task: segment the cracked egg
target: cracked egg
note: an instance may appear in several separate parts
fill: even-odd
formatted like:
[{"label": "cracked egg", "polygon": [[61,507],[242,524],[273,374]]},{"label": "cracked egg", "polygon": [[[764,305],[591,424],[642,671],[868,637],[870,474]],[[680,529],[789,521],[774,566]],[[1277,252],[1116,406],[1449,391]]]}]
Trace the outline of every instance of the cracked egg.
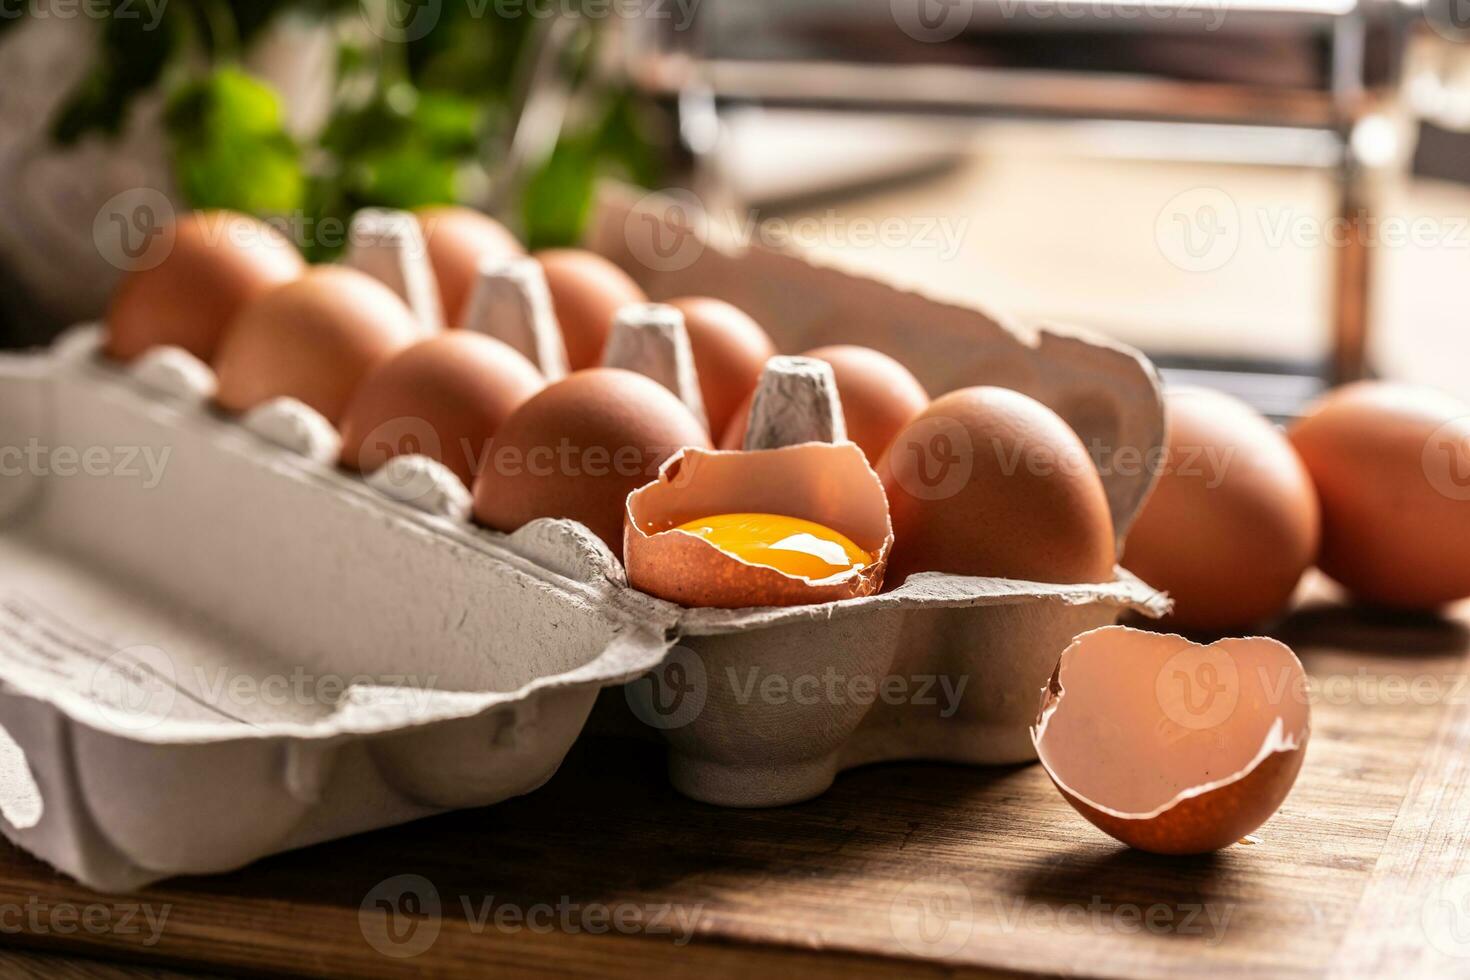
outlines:
[{"label": "cracked egg", "polygon": [[874,594],[879,590],[892,540],[886,497],[877,476],[855,443],[809,443],[736,453],[686,449],[665,462],[657,480],[631,493],[627,500],[624,530],[624,553],[630,584],[642,591],[687,607],[743,608],[817,603]]},{"label": "cracked egg", "polygon": [[1079,635],[1063,654],[1045,691],[1032,738],[1042,765],[1065,798],[1092,824],[1130,847],[1162,854],[1196,854],[1224,848],[1256,830],[1278,810],[1297,778],[1310,730],[1306,676],[1295,654],[1281,642],[1263,637],[1224,639],[1208,645],[1195,644],[1182,637],[1107,626]]}]

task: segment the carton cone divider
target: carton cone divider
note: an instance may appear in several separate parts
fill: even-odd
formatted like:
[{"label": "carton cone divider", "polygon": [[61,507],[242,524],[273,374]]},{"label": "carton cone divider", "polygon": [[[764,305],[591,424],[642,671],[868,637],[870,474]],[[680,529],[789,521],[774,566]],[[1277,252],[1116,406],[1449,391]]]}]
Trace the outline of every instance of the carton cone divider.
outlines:
[{"label": "carton cone divider", "polygon": [[549,382],[558,380],[568,373],[568,356],[540,262],[528,257],[497,257],[484,258],[477,268],[477,280],[459,327],[464,330],[481,333],[507,343],[536,365]]},{"label": "carton cone divider", "polygon": [[437,284],[428,260],[427,247],[419,222],[410,212],[385,209],[363,209],[353,217],[350,228],[348,249],[343,261],[346,265],[368,274],[382,282],[402,298],[422,326],[422,336],[428,337],[444,330],[444,316]]},{"label": "carton cone divider", "polygon": [[631,370],[657,381],[678,396],[707,430],[708,423],[683,314],[676,307],[655,303],[628,304],[617,311],[603,355],[603,366]]},{"label": "carton cone divider", "polygon": [[847,440],[845,420],[832,368],[828,363],[814,358],[778,355],[767,361],[751,405],[749,423],[742,448],[748,451],[775,448],[809,442],[837,443]]}]

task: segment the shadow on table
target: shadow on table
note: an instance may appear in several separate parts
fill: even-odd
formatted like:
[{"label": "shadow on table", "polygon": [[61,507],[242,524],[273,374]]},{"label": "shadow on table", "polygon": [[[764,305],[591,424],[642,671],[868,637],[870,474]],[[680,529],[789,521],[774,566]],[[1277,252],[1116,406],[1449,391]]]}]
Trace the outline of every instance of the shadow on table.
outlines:
[{"label": "shadow on table", "polygon": [[780,877],[860,878],[876,864],[904,865],[904,836],[920,827],[952,826],[976,834],[968,823],[956,823],[967,799],[994,794],[993,787],[1029,767],[982,768],[920,763],[860,767],[842,775],[829,793],[809,803],[766,809],[729,809],[698,803],[679,795],[668,782],[662,744],[614,738],[585,738],[578,742],[559,773],[539,791],[486,808],[455,812],[267,858],[236,874],[178,880],[187,890],[233,896],[260,895],[354,910],[379,882],[397,875],[418,875],[434,884],[446,919],[461,918],[486,899],[518,905],[709,901],[724,905],[737,882],[746,900],[759,900],[760,883]]},{"label": "shadow on table", "polygon": [[[1435,612],[1413,612],[1320,600],[1306,603],[1274,623],[1262,627],[1260,632],[1278,639],[1299,652],[1308,649],[1330,649],[1343,652],[1419,656],[1450,655],[1465,651],[1470,645],[1470,630],[1464,622]],[[1194,642],[1209,643],[1224,637],[1250,634],[1250,629],[1206,633],[1180,630],[1172,624],[1153,621],[1139,615],[1128,615],[1122,623],[1135,628],[1163,632],[1180,632]]]},{"label": "shadow on table", "polygon": [[1431,656],[1463,653],[1470,644],[1470,630],[1464,622],[1431,612],[1412,612],[1330,602],[1313,602],[1302,606],[1277,624],[1270,634],[1297,650],[1327,648],[1346,652],[1385,655]]},{"label": "shadow on table", "polygon": [[1026,916],[1067,929],[1067,918],[1082,919],[1081,928],[1165,936],[1214,944],[1223,939],[1236,905],[1224,896],[1238,894],[1234,860],[1227,852],[1188,856],[1163,856],[1121,847],[1100,853],[1093,848],[1044,859],[1014,876],[1013,895],[1021,904],[1011,915],[1019,923]]}]

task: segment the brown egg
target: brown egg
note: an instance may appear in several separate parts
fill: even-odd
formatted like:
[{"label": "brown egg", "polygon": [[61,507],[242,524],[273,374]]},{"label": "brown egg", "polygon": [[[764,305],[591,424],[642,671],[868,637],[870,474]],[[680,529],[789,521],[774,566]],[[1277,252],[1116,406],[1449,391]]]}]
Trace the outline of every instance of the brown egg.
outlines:
[{"label": "brown egg", "polygon": [[[849,439],[857,444],[875,465],[898,433],[930,403],[923,387],[901,363],[878,351],[854,345],[837,345],[812,350],[803,355],[825,361],[831,365],[841,401]],[[720,444],[723,449],[741,449],[748,423],[750,403],[748,398],[734,415]]]},{"label": "brown egg", "polygon": [[582,522],[621,558],[625,504],[628,494],[656,477],[661,463],[684,447],[709,448],[709,439],[700,423],[678,398],[660,384],[640,374],[616,368],[595,368],[576,372],[540,391],[512,414],[500,428],[474,486],[474,516],[485,525],[510,533],[535,518],[568,518]]},{"label": "brown egg", "polygon": [[726,430],[737,409],[753,394],[766,361],[777,353],[774,345],[760,325],[738,308],[721,300],[705,297],[685,297],[668,302],[683,313],[711,433],[718,435]]},{"label": "brown egg", "polygon": [[334,424],[339,424],[351,396],[370,371],[421,336],[419,324],[406,305],[386,286],[366,274],[344,266],[317,267],[296,280],[269,292],[245,308],[227,334],[214,363],[219,382],[217,400],[227,411],[242,412],[278,396],[292,396],[318,411]]},{"label": "brown egg", "polygon": [[456,206],[434,206],[420,209],[415,212],[425,237],[429,261],[439,288],[446,324],[451,328],[458,327],[475,285],[479,261],[486,256],[508,257],[524,254],[524,249],[512,233],[496,220],[472,208]]},{"label": "brown egg", "polygon": [[1306,675],[1292,650],[1270,638],[1225,639],[1204,647],[1177,636],[1107,626],[1078,636],[1063,654],[1043,697],[1032,739],[1042,765],[1065,798],[1095,826],[1131,847],[1162,854],[1198,854],[1227,847],[1256,830],[1278,810],[1297,778],[1311,729]]},{"label": "brown egg", "polygon": [[1317,488],[1322,515],[1321,569],[1361,600],[1393,608],[1430,609],[1470,595],[1470,405],[1436,390],[1399,383],[1361,382],[1337,389],[1312,406],[1290,430],[1290,437]]},{"label": "brown egg", "polygon": [[1054,411],[1017,391],[993,387],[973,387],[952,392],[933,401],[896,439],[878,467],[890,502],[895,541],[886,581],[893,588],[915,571],[934,571],[1055,583],[1104,582],[1113,579],[1114,534],[1102,480],[1080,439]]},{"label": "brown egg", "polygon": [[1165,622],[1184,629],[1217,631],[1263,622],[1284,612],[1304,571],[1315,562],[1320,535],[1317,499],[1308,474],[1284,434],[1251,407],[1225,394],[1201,388],[1178,388],[1165,393],[1168,433],[1167,451],[1158,481],[1129,533],[1121,564],[1152,586],[1168,591],[1176,606]]},{"label": "brown egg", "polygon": [[273,228],[253,218],[230,211],[202,211],[184,215],[150,246],[164,255],[156,265],[129,273],[114,292],[106,316],[106,354],[128,361],[157,345],[177,345],[205,361],[212,360],[226,328],[245,305],[265,292],[300,276],[306,266],[296,247]]},{"label": "brown egg", "polygon": [[642,289],[624,272],[605,258],[585,250],[573,249],[549,249],[534,254],[544,270],[554,310],[563,334],[570,367],[573,371],[598,365],[616,310],[625,305],[646,302],[647,298]]},{"label": "brown egg", "polygon": [[630,584],[642,591],[688,607],[734,608],[795,605],[834,601],[873,594],[880,589],[892,534],[882,485],[859,449],[847,443],[807,443],[760,451],[711,453],[687,449],[671,460],[655,480],[629,494],[624,529],[625,558]]},{"label": "brown egg", "polygon": [[464,331],[451,331],[420,342],[396,354],[367,376],[349,403],[342,425],[344,466],[370,473],[398,454],[423,454],[444,464],[468,486],[488,452],[493,434],[511,413],[546,384],[539,371],[519,352],[495,338]]}]

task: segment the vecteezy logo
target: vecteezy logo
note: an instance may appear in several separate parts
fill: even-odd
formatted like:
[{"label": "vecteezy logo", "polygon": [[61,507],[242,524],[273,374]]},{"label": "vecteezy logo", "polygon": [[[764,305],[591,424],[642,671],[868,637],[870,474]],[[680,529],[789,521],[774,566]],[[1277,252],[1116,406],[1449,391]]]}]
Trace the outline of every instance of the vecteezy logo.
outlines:
[{"label": "vecteezy logo", "polygon": [[[358,469],[365,474],[375,473],[396,457],[414,455],[425,456],[437,460],[444,459],[442,442],[435,427],[424,418],[405,416],[387,420],[374,428],[362,441],[358,456]],[[395,495],[401,500],[414,501],[433,488],[432,481],[425,478],[421,470],[388,470],[383,476],[393,481]],[[463,447],[469,453],[472,447]]]},{"label": "vecteezy logo", "polygon": [[704,251],[707,228],[706,212],[700,198],[680,188],[646,195],[630,210],[625,222],[625,241],[634,258],[652,271],[667,272],[682,271],[697,261]]},{"label": "vecteezy logo", "polygon": [[1155,233],[1156,243],[1164,257],[1172,264],[1185,271],[1194,272],[1214,271],[1226,265],[1238,250],[1241,234],[1241,223],[1238,209],[1233,199],[1219,188],[1194,188],[1177,195],[1167,202],[1156,218]]},{"label": "vecteezy logo", "polygon": [[1423,15],[1432,30],[1445,39],[1455,43],[1463,43],[1470,40],[1470,0],[1425,0],[1423,7]]},{"label": "vecteezy logo", "polygon": [[407,43],[421,40],[436,26],[440,18],[443,0],[359,0],[363,19],[371,31],[384,41]]},{"label": "vecteezy logo", "polygon": [[1238,703],[1240,688],[1238,669],[1233,656],[1218,647],[1201,647],[1189,645],[1172,656],[1156,675],[1156,697],[1167,718],[1182,727],[1194,731],[1213,729],[1225,722],[1233,713]]},{"label": "vecteezy logo", "polygon": [[702,660],[692,649],[676,645],[660,666],[624,686],[625,697],[630,708],[639,719],[651,727],[662,730],[670,730],[680,728],[694,721],[704,709],[708,695],[707,673]]},{"label": "vecteezy logo", "polygon": [[367,893],[359,908],[359,926],[363,937],[372,948],[383,955],[396,958],[407,958],[419,955],[428,950],[437,939],[442,921],[440,897],[433,883],[421,875],[403,874],[383,880]]},{"label": "vecteezy logo", "polygon": [[174,663],[164,651],[155,646],[139,645],[118,650],[97,666],[90,679],[90,692],[92,700],[104,717],[117,727],[134,731],[151,728],[169,716],[178,693]]},{"label": "vecteezy logo", "polygon": [[1470,417],[1458,417],[1440,426],[1427,439],[1422,451],[1421,462],[1426,477],[1436,491],[1447,498],[1458,501],[1470,501]]},{"label": "vecteezy logo", "polygon": [[914,955],[926,957],[949,957],[965,946],[973,930],[973,899],[969,888],[956,877],[947,875],[908,882],[899,890],[890,907],[890,927],[899,944]]},{"label": "vecteezy logo", "polygon": [[168,197],[153,188],[139,187],[116,194],[105,202],[95,216],[92,230],[94,243],[100,255],[114,267],[127,272],[150,269],[162,263],[172,250],[174,242],[174,209]]},{"label": "vecteezy logo", "polygon": [[890,466],[895,482],[914,498],[924,500],[948,499],[961,491],[973,475],[974,451],[968,429],[955,419],[941,416],[919,419],[903,430],[894,441],[889,451]]},{"label": "vecteezy logo", "polygon": [[917,41],[928,43],[940,43],[955,38],[969,27],[973,15],[974,3],[970,0],[890,0],[890,12],[897,26],[907,35]]},{"label": "vecteezy logo", "polygon": [[1430,894],[1422,907],[1421,923],[1425,936],[1434,947],[1445,955],[1457,958],[1470,958],[1470,874],[1462,874],[1440,883]]}]

